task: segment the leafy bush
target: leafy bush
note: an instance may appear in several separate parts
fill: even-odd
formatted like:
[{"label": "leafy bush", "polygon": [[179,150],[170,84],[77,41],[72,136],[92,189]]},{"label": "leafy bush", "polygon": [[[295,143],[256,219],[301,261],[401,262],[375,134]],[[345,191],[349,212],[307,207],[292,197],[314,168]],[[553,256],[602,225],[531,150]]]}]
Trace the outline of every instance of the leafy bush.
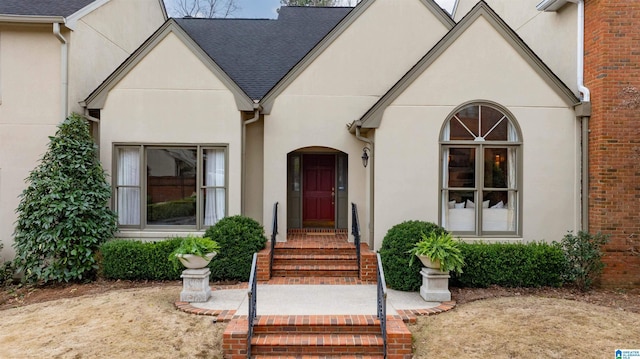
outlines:
[{"label": "leafy bush", "polygon": [[97,267],[95,252],[103,242],[112,237],[116,229],[116,215],[106,207],[111,194],[111,189],[105,179],[105,174],[97,157],[97,149],[90,135],[87,122],[75,113],[64,121],[50,140],[48,148],[39,165],[32,171],[27,179],[28,186],[21,195],[14,238],[16,253],[15,266],[24,273],[24,279],[29,282],[68,281],[92,279],[95,275]]},{"label": "leafy bush", "polygon": [[396,225],[390,229],[385,236],[379,251],[385,274],[385,279],[388,287],[399,290],[408,291],[418,291],[422,283],[422,277],[420,273],[422,266],[418,260],[410,264],[412,256],[408,253],[421,238],[423,234],[428,236],[432,233],[437,234],[443,234],[447,233],[445,229],[433,223],[421,221],[407,221]]},{"label": "leafy bush", "polygon": [[[0,257],[0,287],[10,284],[13,280],[14,274],[14,269],[12,261],[5,261]],[[0,242],[0,252],[1,254],[4,245]]]},{"label": "leafy bush", "polygon": [[101,264],[101,273],[105,278],[112,279],[139,280],[175,280],[179,279],[183,268],[174,266],[168,259],[169,254],[179,246],[182,240],[181,238],[174,238],[156,242],[144,242],[133,240],[124,239],[108,241],[100,247],[100,252],[102,257]]},{"label": "leafy bush", "polygon": [[452,285],[456,286],[479,287],[487,287],[491,285],[496,285],[508,287],[525,287],[558,286],[562,284],[562,275],[565,265],[564,255],[558,246],[550,244],[533,242],[527,244],[487,243],[462,243],[461,248],[465,258],[464,273],[452,276]]},{"label": "leafy bush", "polygon": [[220,245],[220,252],[212,261],[209,265],[211,269],[211,280],[234,280],[247,281],[250,275],[253,253],[260,251],[265,247],[267,240],[264,234],[264,228],[256,221],[248,217],[240,216],[225,217],[205,232],[205,237],[209,237]]},{"label": "leafy bush", "polygon": [[593,235],[587,232],[579,231],[576,236],[571,232],[564,236],[561,242],[556,244],[561,247],[565,254],[567,267],[565,268],[564,275],[565,281],[574,283],[581,290],[586,291],[590,289],[595,279],[602,273],[604,266],[602,259],[602,254],[601,247],[609,241],[609,237],[600,233]]},{"label": "leafy bush", "polygon": [[412,255],[409,264],[410,266],[417,256],[425,256],[435,263],[439,263],[439,267],[440,271],[447,272],[453,271],[458,273],[462,273],[462,268],[464,265],[464,258],[460,249],[461,240],[454,240],[450,233],[440,234],[436,234],[432,232],[428,235],[422,233],[421,238],[408,253]]}]

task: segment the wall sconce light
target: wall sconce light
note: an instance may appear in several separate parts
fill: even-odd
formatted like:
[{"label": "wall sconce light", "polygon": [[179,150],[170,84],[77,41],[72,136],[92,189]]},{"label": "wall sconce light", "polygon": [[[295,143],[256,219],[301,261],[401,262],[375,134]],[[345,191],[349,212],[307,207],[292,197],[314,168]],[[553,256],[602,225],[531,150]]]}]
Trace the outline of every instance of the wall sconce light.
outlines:
[{"label": "wall sconce light", "polygon": [[364,147],[363,149],[363,153],[361,157],[363,166],[366,168],[368,164],[369,158],[369,154],[370,150],[368,147]]}]

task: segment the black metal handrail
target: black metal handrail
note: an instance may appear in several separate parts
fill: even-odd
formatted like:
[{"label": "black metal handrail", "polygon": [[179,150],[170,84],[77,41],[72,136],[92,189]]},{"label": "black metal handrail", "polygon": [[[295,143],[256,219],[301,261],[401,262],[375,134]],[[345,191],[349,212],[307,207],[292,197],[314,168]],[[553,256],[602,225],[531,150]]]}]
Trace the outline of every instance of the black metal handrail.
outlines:
[{"label": "black metal handrail", "polygon": [[386,310],[387,294],[386,283],[384,275],[384,271],[382,266],[382,262],[379,253],[376,253],[377,257],[377,315],[380,321],[381,332],[383,339],[384,356],[386,359],[387,353],[387,341],[386,318]]},{"label": "black metal handrail", "polygon": [[361,254],[360,244],[361,240],[360,233],[360,229],[358,213],[356,205],[353,203],[351,203],[352,207],[352,234],[354,237],[354,244],[356,249],[357,263],[359,276],[360,276]]},{"label": "black metal handrail", "polygon": [[257,305],[257,257],[257,253],[254,253],[253,256],[249,282],[248,299],[248,327],[247,350],[247,357],[251,359],[251,344],[253,335],[254,327],[254,322],[256,317]]},{"label": "black metal handrail", "polygon": [[278,210],[278,202],[275,202],[273,208],[272,230],[271,239],[270,264],[269,265],[269,273],[272,273],[273,267],[274,254],[275,250],[276,239],[278,232],[278,218],[277,214]]}]

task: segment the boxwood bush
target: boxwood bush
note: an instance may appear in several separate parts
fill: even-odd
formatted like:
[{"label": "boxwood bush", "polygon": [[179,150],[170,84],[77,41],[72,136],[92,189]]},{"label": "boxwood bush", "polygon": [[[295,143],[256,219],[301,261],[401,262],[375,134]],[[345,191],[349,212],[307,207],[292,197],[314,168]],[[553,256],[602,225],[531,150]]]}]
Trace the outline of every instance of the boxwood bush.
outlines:
[{"label": "boxwood bush", "polygon": [[204,236],[208,237],[217,242],[220,246],[220,252],[210,264],[212,280],[231,280],[248,281],[250,274],[253,254],[261,250],[265,247],[267,240],[264,233],[264,229],[258,222],[251,218],[238,215],[224,218],[211,227],[207,229]]},{"label": "boxwood bush", "polygon": [[101,261],[101,275],[106,278],[111,279],[142,280],[178,280],[182,272],[183,268],[174,266],[168,259],[169,254],[180,244],[181,238],[174,238],[156,242],[143,242],[135,240],[122,239],[118,240],[112,240],[105,243],[100,247]]},{"label": "boxwood bush", "polygon": [[406,221],[392,227],[387,233],[384,238],[379,251],[385,274],[385,279],[388,287],[394,289],[406,291],[418,291],[422,283],[422,277],[420,273],[422,266],[420,261],[414,261],[410,266],[411,255],[408,253],[421,238],[422,234],[428,235],[431,233],[441,234],[446,233],[445,229],[433,223],[421,221]]},{"label": "boxwood bush", "polygon": [[558,286],[562,284],[563,271],[566,267],[566,261],[562,250],[559,246],[545,243],[531,243],[523,244],[493,243],[463,243],[461,248],[465,258],[464,273],[452,275],[451,286],[486,287],[496,285],[508,287],[525,287]]}]

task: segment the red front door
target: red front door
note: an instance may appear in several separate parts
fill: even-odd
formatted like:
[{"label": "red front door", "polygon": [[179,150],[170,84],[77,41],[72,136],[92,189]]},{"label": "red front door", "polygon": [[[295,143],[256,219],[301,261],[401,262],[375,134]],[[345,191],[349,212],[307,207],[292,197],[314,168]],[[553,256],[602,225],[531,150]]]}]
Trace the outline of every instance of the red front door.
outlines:
[{"label": "red front door", "polygon": [[335,227],[335,155],[304,155],[303,160],[303,227]]}]

